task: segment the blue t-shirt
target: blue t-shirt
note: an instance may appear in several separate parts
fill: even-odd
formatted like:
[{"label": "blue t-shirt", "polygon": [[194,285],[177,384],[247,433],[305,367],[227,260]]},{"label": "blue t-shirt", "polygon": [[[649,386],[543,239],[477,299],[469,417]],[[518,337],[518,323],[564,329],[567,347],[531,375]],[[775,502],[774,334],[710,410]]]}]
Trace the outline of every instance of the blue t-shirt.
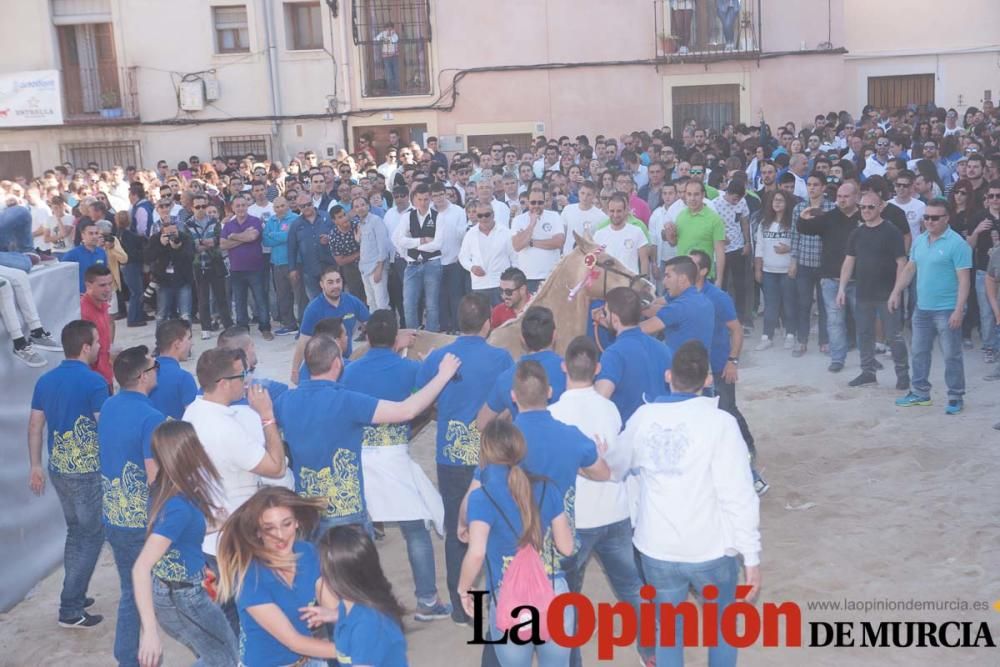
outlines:
[{"label": "blue t-shirt", "polygon": [[315,600],[315,585],[320,576],[319,562],[314,546],[306,542],[297,541],[293,546],[293,552],[298,555],[295,573],[291,587],[273,571],[254,559],[249,566],[236,602],[240,620],[240,644],[241,663],[247,667],[274,667],[280,665],[289,665],[297,661],[299,656],[287,648],[258,624],[248,612],[248,608],[260,605],[273,604],[278,606],[298,633],[310,637],[312,632],[301,618],[299,608],[307,606]]},{"label": "blue t-shirt", "polygon": [[182,368],[177,360],[171,357],[160,356],[156,358],[160,365],[157,377],[157,385],[149,395],[154,407],[166,416],[176,420],[181,419],[186,408],[198,396],[198,389],[197,384],[192,374]]},{"label": "blue t-shirt", "polygon": [[[562,357],[550,349],[523,355],[519,361],[526,361],[530,360],[539,362],[545,371],[552,390],[552,395],[548,402],[552,404],[559,399],[566,387],[566,377],[561,367]],[[511,397],[511,393],[516,365],[499,376],[494,384],[486,403],[498,415],[507,409],[514,418],[518,415],[518,409]]]},{"label": "blue t-shirt", "polygon": [[66,252],[59,260],[65,262],[71,261],[79,263],[79,290],[82,295],[85,291],[85,281],[84,276],[87,269],[96,264],[108,265],[106,252],[103,248],[99,247],[92,251],[88,250],[85,246],[81,245]]},{"label": "blue t-shirt", "polygon": [[108,387],[103,377],[90,369],[88,365],[81,361],[68,359],[38,379],[34,389],[31,404],[31,409],[42,411],[45,415],[48,432],[47,440],[50,470],[64,474],[97,472],[100,468],[98,450],[97,425],[95,417],[108,397]]},{"label": "blue t-shirt", "polygon": [[960,235],[949,227],[936,241],[930,243],[928,232],[921,233],[914,241],[910,251],[910,260],[917,265],[916,281],[917,299],[917,308],[928,311],[953,310],[957,304],[958,284],[957,270],[972,268],[972,249]]},{"label": "blue t-shirt", "polygon": [[[468,522],[480,521],[490,525],[486,551],[486,559],[493,593],[498,592],[506,565],[517,552],[520,535],[523,530],[519,509],[509,489],[507,479],[509,467],[490,463],[478,476],[483,486],[469,493],[467,508]],[[560,554],[554,553],[550,534],[552,521],[564,512],[562,498],[551,482],[538,482],[533,485],[533,495],[540,508],[541,522],[546,539],[540,554],[550,576],[559,573],[561,561]]]},{"label": "blue t-shirt", "polygon": [[[404,401],[412,394],[416,386],[416,378],[420,368],[419,362],[403,358],[391,349],[385,348],[372,348],[362,357],[346,367],[341,377],[341,383],[346,389],[368,395],[381,400]],[[368,425],[363,428],[361,445],[367,447],[400,445],[409,443],[411,435],[410,422],[397,424]]]},{"label": "blue t-shirt", "polygon": [[325,518],[350,516],[364,511],[364,489],[360,451],[363,429],[371,424],[379,399],[345,389],[341,384],[326,380],[310,380],[281,395],[275,405],[275,414],[289,448],[297,491],[301,496],[327,498],[327,506],[322,513]]},{"label": "blue t-shirt", "polygon": [[345,603],[342,599],[339,604],[339,616],[334,628],[333,640],[336,647],[339,665],[363,665],[373,667],[407,667],[406,642],[401,628],[393,619],[372,608],[356,603],[347,611]]},{"label": "blue t-shirt", "polygon": [[122,390],[103,404],[98,428],[99,453],[103,492],[103,517],[106,524],[117,527],[143,530],[147,527],[148,493],[145,459],[152,459],[151,442],[152,434],[156,427],[165,420],[165,416],[155,408],[147,396],[136,391]]},{"label": "blue t-shirt", "polygon": [[665,327],[665,341],[670,350],[676,350],[684,343],[692,339],[701,341],[707,351],[711,349],[715,315],[712,305],[696,288],[692,286],[659,310],[656,316],[662,321]]},{"label": "blue t-shirt", "polygon": [[417,387],[423,387],[436,375],[441,359],[448,353],[455,354],[462,362],[459,371],[446,386],[437,399],[437,463],[444,465],[477,465],[479,458],[480,434],[475,424],[476,416],[484,403],[495,380],[501,373],[514,365],[512,357],[506,350],[489,345],[481,336],[463,335],[450,344],[432,352],[422,364],[417,377]]},{"label": "blue t-shirt", "polygon": [[347,350],[342,352],[345,358],[352,354],[354,331],[358,321],[367,322],[370,316],[369,310],[362,301],[347,292],[343,292],[340,298],[339,305],[334,307],[322,293],[310,301],[304,312],[300,328],[300,333],[309,336],[314,334],[315,325],[321,320],[328,318],[341,318],[347,334]]},{"label": "blue t-shirt", "polygon": [[[299,380],[300,384],[311,379],[311,374],[306,363],[304,361],[300,364],[299,371]],[[343,371],[341,375],[341,380],[343,379],[348,367],[351,363],[351,360],[345,357],[341,359],[343,366]],[[285,387],[287,390],[287,385]]]},{"label": "blue t-shirt", "polygon": [[[252,376],[251,384],[263,386],[267,391],[272,402],[275,403],[282,394],[289,390],[289,385],[281,382],[261,377]],[[249,406],[248,400],[245,395],[244,397],[231,404],[238,405]],[[198,395],[203,395],[203,389],[199,389]]]},{"label": "blue t-shirt", "polygon": [[714,313],[714,324],[712,342],[710,350],[710,364],[713,373],[722,373],[731,351],[730,334],[727,323],[737,319],[736,310],[732,298],[725,292],[712,283],[705,281],[701,294],[712,304]]},{"label": "blue t-shirt", "polygon": [[601,371],[597,379],[606,379],[616,384],[611,399],[619,410],[623,423],[647,400],[652,400],[658,396],[669,392],[664,373],[671,367],[673,350],[635,327],[620,333],[614,343],[605,350],[601,357]]},{"label": "blue t-shirt", "polygon": [[166,501],[154,521],[152,532],[171,540],[170,549],[154,564],[153,575],[165,581],[201,582],[205,563],[202,545],[206,531],[206,521],[204,515],[185,495],[174,495]]}]

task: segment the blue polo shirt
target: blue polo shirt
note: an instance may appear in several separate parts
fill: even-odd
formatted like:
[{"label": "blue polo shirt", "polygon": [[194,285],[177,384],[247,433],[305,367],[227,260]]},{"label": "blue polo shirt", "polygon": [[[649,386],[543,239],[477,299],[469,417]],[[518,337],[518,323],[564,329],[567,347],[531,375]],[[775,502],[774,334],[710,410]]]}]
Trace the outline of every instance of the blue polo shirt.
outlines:
[{"label": "blue polo shirt", "polygon": [[335,625],[333,638],[337,653],[338,665],[370,665],[376,667],[407,667],[406,641],[401,628],[393,619],[374,609],[355,602],[348,613],[344,600],[340,600],[338,621]]},{"label": "blue polo shirt", "polygon": [[701,341],[707,350],[711,349],[715,317],[713,305],[692,285],[680,295],[667,303],[656,315],[665,325],[665,342],[672,350],[676,350],[684,343],[692,339]]},{"label": "blue polo shirt", "polygon": [[722,372],[731,353],[730,336],[727,323],[737,319],[734,303],[730,296],[711,282],[706,281],[701,292],[706,299],[712,304],[714,313],[714,322],[712,342],[709,352],[712,372],[717,374]]},{"label": "blue polo shirt", "polygon": [[[520,362],[530,360],[539,362],[545,371],[553,394],[547,403],[551,404],[559,399],[566,387],[566,377],[561,367],[562,357],[551,350],[545,350],[521,356]],[[499,414],[506,410],[510,412],[512,418],[518,416],[518,409],[511,397],[511,393],[516,365],[499,376],[494,384],[486,403],[495,413]]]},{"label": "blue polo shirt", "polygon": [[348,343],[346,351],[342,351],[345,358],[350,356],[352,352],[355,327],[358,321],[367,322],[370,316],[369,310],[362,301],[345,291],[341,295],[338,306],[332,305],[322,293],[311,300],[305,309],[300,327],[300,333],[309,336],[313,336],[316,323],[323,319],[330,318],[342,318],[343,324],[346,330]]},{"label": "blue polo shirt", "polygon": [[44,412],[47,425],[48,464],[51,471],[64,474],[97,472],[100,468],[98,454],[97,423],[95,417],[108,397],[108,387],[103,377],[93,371],[83,361],[67,359],[41,377],[35,385],[30,408]]},{"label": "blue polo shirt", "polygon": [[949,227],[937,240],[931,242],[928,231],[921,234],[913,242],[910,252],[910,260],[916,264],[917,309],[931,311],[952,310],[956,307],[958,295],[958,278],[955,272],[960,269],[970,269],[972,265],[972,254],[970,246],[959,234]]},{"label": "blue polo shirt", "polygon": [[605,349],[601,357],[601,371],[597,378],[611,381],[616,385],[611,399],[618,409],[624,423],[646,401],[669,392],[664,373],[671,367],[673,351],[669,345],[665,345],[635,327],[619,334],[613,344]]},{"label": "blue polo shirt", "polygon": [[315,585],[320,575],[319,561],[314,547],[306,542],[298,541],[293,544],[293,553],[298,555],[291,587],[272,570],[256,560],[251,561],[243,581],[243,586],[236,600],[241,629],[240,660],[245,667],[273,667],[277,665],[292,665],[300,656],[287,648],[253,619],[248,610],[256,606],[274,604],[281,610],[296,632],[307,637],[312,636],[312,632],[301,618],[299,609],[308,605],[315,600]]},{"label": "blue polo shirt", "polygon": [[463,335],[450,344],[432,352],[422,364],[417,376],[417,387],[423,387],[436,375],[441,359],[448,353],[455,354],[462,362],[459,371],[446,386],[437,399],[437,463],[441,465],[466,466],[477,466],[479,458],[480,434],[475,424],[476,416],[486,400],[496,378],[515,364],[511,356],[506,350],[489,345],[484,338],[474,335]]},{"label": "blue polo shirt", "polygon": [[106,524],[114,527],[143,530],[147,527],[148,482],[145,470],[145,460],[153,457],[151,447],[152,434],[156,427],[165,420],[165,416],[155,408],[147,395],[124,389],[104,402],[98,426],[99,455],[103,490],[103,517]]},{"label": "blue polo shirt", "polygon": [[198,582],[202,581],[205,562],[202,545],[206,531],[206,520],[200,510],[185,496],[177,494],[167,500],[154,520],[152,532],[170,540],[170,548],[154,565],[153,574],[162,580],[176,582]]},{"label": "blue polo shirt", "polygon": [[99,247],[92,251],[88,250],[85,246],[81,245],[66,252],[60,259],[61,262],[75,262],[79,264],[79,290],[81,294],[85,292],[85,283],[84,276],[87,269],[96,264],[107,265],[108,263],[106,252],[103,248]]},{"label": "blue polo shirt", "polygon": [[[300,364],[299,371],[299,382],[301,383],[311,379],[311,374],[306,363],[304,361]],[[347,358],[342,358],[343,368],[340,380],[343,380],[344,374],[346,374],[347,369],[351,363],[351,360]],[[285,385],[285,389],[287,390],[287,385]]]},{"label": "blue polo shirt", "polygon": [[326,380],[310,380],[281,395],[275,405],[275,415],[289,449],[297,493],[307,497],[321,497],[327,499],[327,506],[323,511],[324,519],[351,516],[364,511],[364,491],[360,451],[363,429],[371,424],[378,402],[376,398],[348,390],[338,383]]},{"label": "blue polo shirt", "polygon": [[157,385],[149,396],[155,408],[168,417],[177,420],[181,419],[186,408],[198,396],[198,389],[197,384],[192,374],[182,368],[177,360],[171,357],[160,356],[156,358],[160,365],[157,377]]},{"label": "blue polo shirt", "polygon": [[[420,362],[403,358],[390,348],[371,348],[364,356],[347,366],[341,377],[341,383],[346,389],[368,395],[381,400],[404,401],[412,394],[416,386],[416,378],[420,368]],[[411,435],[410,422],[398,424],[369,425],[363,428],[361,445],[365,447],[402,445],[409,443]]]}]

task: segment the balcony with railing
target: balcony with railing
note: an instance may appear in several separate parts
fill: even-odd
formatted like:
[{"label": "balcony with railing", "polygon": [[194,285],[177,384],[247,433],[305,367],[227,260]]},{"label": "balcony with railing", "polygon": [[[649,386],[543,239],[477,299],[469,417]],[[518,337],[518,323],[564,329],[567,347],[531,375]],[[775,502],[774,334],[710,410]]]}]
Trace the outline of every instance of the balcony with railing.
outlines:
[{"label": "balcony with railing", "polygon": [[120,67],[111,64],[97,67],[68,66],[62,69],[64,118],[65,124],[110,124],[134,122],[139,119],[136,67]]},{"label": "balcony with railing", "polygon": [[759,30],[760,0],[654,0],[653,4],[656,35],[656,58],[669,62],[707,62],[731,59],[756,58],[760,52]]}]

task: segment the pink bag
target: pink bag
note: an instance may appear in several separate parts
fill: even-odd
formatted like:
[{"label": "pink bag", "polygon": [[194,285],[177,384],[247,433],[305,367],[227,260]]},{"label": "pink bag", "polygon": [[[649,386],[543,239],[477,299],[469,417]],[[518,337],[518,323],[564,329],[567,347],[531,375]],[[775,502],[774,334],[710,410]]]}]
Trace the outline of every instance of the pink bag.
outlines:
[{"label": "pink bag", "polygon": [[[530,612],[522,608],[516,618],[514,614],[516,608],[527,606],[535,608],[541,621],[539,631],[541,638],[546,641],[550,638],[546,620],[548,609],[555,596],[553,586],[546,574],[541,556],[532,545],[524,545],[518,549],[516,554],[505,570],[496,602],[497,609],[496,620],[498,629],[505,631],[520,623],[530,620],[531,616]],[[516,634],[526,640],[530,635],[530,628],[524,627]]]}]

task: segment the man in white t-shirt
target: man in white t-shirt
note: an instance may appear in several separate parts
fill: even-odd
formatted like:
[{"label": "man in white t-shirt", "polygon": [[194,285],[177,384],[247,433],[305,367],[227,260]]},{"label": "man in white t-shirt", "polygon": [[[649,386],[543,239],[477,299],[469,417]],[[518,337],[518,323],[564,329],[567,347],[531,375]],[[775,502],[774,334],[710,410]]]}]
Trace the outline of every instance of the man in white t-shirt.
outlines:
[{"label": "man in white t-shirt", "polygon": [[511,216],[510,208],[507,204],[496,199],[494,195],[494,189],[490,179],[481,179],[476,186],[476,194],[480,202],[487,203],[493,208],[494,214],[494,219],[497,225],[509,229]]},{"label": "man in white t-shirt", "polygon": [[924,211],[926,204],[913,196],[913,188],[916,177],[915,173],[907,169],[899,172],[893,184],[895,189],[895,197],[888,201],[904,211],[910,230],[910,237],[913,241],[920,235]]},{"label": "man in white t-shirt", "polygon": [[605,247],[607,254],[621,262],[626,268],[638,275],[648,275],[648,253],[645,249],[649,244],[645,233],[637,226],[627,224],[629,215],[628,202],[623,194],[615,192],[610,198],[607,206],[610,225],[600,228],[594,235],[595,242]]},{"label": "man in white t-shirt", "polygon": [[572,251],[575,247],[575,240],[574,233],[582,237],[589,237],[593,239],[595,228],[608,217],[595,204],[597,192],[597,185],[591,181],[584,181],[579,187],[578,193],[579,203],[567,205],[562,211],[561,216],[565,229],[565,240],[563,250],[564,255]]},{"label": "man in white t-shirt", "polygon": [[505,227],[496,225],[493,208],[487,203],[480,200],[472,210],[477,225],[468,230],[462,242],[458,259],[462,266],[471,274],[471,291],[485,295],[489,300],[491,308],[501,303],[500,286],[500,275],[516,263],[516,257],[512,247],[510,231]]},{"label": "man in white t-shirt", "polygon": [[[575,510],[576,535],[580,546],[567,569],[567,582],[572,592],[581,592],[586,565],[593,554],[598,559],[618,600],[632,605],[638,614],[639,590],[643,584],[633,555],[629,497],[625,483],[612,481],[594,482],[578,474],[576,481]],[[616,405],[593,389],[594,379],[600,369],[600,353],[593,341],[584,335],[569,342],[562,364],[567,380],[566,389],[558,400],[548,408],[553,417],[562,422],[576,427],[585,435],[613,447],[623,424]],[[646,660],[652,656],[652,650],[639,648],[640,655]]]},{"label": "man in white t-shirt", "polygon": [[662,279],[666,261],[677,255],[676,247],[668,242],[666,231],[667,224],[675,224],[675,219],[671,217],[669,212],[674,203],[678,200],[678,192],[676,183],[663,183],[660,189],[660,197],[661,205],[652,212],[649,225],[649,231],[656,250],[658,269],[655,282],[659,294],[662,289]]},{"label": "man in white t-shirt", "polygon": [[534,293],[559,261],[565,240],[565,228],[558,213],[545,209],[546,193],[538,187],[533,187],[528,194],[528,211],[515,217],[511,223],[512,245],[518,256],[518,267],[525,273],[529,292]]}]

